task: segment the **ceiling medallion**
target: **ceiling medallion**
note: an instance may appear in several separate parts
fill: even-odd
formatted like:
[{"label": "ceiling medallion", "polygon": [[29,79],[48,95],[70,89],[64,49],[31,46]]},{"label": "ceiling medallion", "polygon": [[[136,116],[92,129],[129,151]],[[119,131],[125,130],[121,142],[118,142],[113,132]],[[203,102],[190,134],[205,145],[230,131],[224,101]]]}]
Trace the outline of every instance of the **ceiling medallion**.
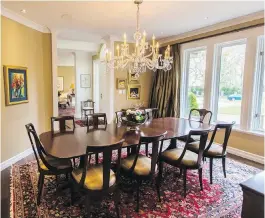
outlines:
[{"label": "ceiling medallion", "polygon": [[139,7],[143,0],[135,0],[134,2],[137,6],[137,25],[136,31],[134,34],[134,38],[135,42],[134,45],[130,45],[136,49],[130,54],[129,52],[129,44],[127,42],[126,34],[124,34],[123,43],[116,46],[116,52],[117,56],[112,57],[111,52],[107,51],[106,54],[106,60],[108,69],[123,69],[128,68],[130,73],[135,74],[136,77],[139,77],[140,73],[146,72],[146,68],[155,71],[159,69],[166,71],[170,70],[172,68],[173,58],[170,54],[170,47],[169,44],[165,51],[164,57],[163,59],[162,54],[159,54],[159,43],[155,41],[155,37],[153,34],[152,40],[152,44],[148,45],[150,44],[146,41],[146,32],[141,33],[139,23]]}]

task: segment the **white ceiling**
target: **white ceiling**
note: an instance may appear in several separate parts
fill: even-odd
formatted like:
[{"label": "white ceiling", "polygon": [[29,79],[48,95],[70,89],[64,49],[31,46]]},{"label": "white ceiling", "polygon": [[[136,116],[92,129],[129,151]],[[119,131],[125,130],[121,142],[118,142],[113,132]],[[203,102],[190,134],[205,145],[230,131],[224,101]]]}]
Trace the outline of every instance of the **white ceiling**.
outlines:
[{"label": "white ceiling", "polygon": [[[2,5],[6,8],[23,16],[39,24],[46,26],[51,29],[59,30],[59,39],[76,40],[92,42],[100,42],[101,38],[107,35],[112,35],[121,36],[124,32],[132,36],[135,30],[136,22],[136,7],[131,0],[126,1],[112,1],[76,2],[72,1],[56,2],[47,1],[43,2],[38,1],[32,2],[22,1],[18,2],[12,1],[2,1]],[[145,29],[149,37],[154,33],[158,38],[162,38],[194,30],[220,22],[241,16],[264,10],[264,5],[263,1],[200,1],[193,2],[189,1],[144,1],[140,8],[140,19],[141,29]],[[19,12],[23,9],[26,9],[26,14]]]}]

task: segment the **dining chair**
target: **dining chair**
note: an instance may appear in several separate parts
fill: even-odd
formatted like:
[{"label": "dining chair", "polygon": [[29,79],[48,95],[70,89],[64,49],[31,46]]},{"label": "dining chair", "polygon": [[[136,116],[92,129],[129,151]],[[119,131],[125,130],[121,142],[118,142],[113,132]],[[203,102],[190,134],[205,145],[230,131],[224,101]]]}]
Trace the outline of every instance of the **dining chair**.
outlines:
[{"label": "dining chair", "polygon": [[[233,123],[220,123],[216,124],[210,140],[203,153],[203,156],[210,159],[209,165],[210,171],[210,184],[212,184],[212,173],[213,163],[213,159],[218,159],[216,158],[222,159],[222,164],[224,176],[226,179],[226,167],[225,169],[226,161],[226,151],[228,143],[229,138],[232,130],[232,128],[235,123],[236,122],[231,122]],[[219,145],[219,144],[214,143],[214,138],[215,140],[216,132],[219,130],[224,130],[224,136],[223,143]],[[197,142],[193,142],[188,144],[188,149],[193,152],[198,153],[199,151],[199,146]]]},{"label": "dining chair", "polygon": [[186,197],[186,192],[187,192],[186,188],[187,170],[198,170],[200,186],[201,190],[203,190],[202,177],[202,167],[203,167],[202,163],[203,153],[206,145],[208,134],[209,131],[207,131],[191,130],[188,135],[188,139],[189,139],[193,136],[198,136],[200,137],[198,154],[188,150],[188,143],[187,141],[184,147],[185,148],[175,148],[162,152],[161,147],[160,151],[159,160],[159,170],[158,183],[160,187],[162,177],[163,169],[163,163],[166,163],[172,166],[174,166],[180,169],[181,175],[183,171],[183,175],[184,197]]},{"label": "dining chair", "polygon": [[35,157],[37,162],[39,174],[38,184],[38,188],[37,205],[41,204],[40,203],[44,181],[46,175],[55,175],[57,179],[57,175],[65,174],[68,179],[68,176],[72,171],[73,170],[71,161],[67,159],[60,159],[49,156],[46,155],[40,141],[33,124],[29,123],[29,124],[25,125]]},{"label": "dining chair", "polygon": [[127,112],[124,111],[117,111],[115,112],[116,116],[116,123],[121,123],[122,121],[122,117],[125,117],[125,113]]},{"label": "dining chair", "polygon": [[[59,133],[74,132],[75,128],[75,121],[74,116],[60,116],[58,117],[51,117],[51,128],[52,134]],[[59,122],[59,132],[55,132],[54,127],[55,122]],[[77,159],[73,158],[74,167],[76,167],[76,160]],[[71,125],[67,125],[66,121],[72,121],[72,123]]]},{"label": "dining chair", "polygon": [[146,110],[145,108],[146,115],[147,113],[148,120],[150,120],[156,117],[158,110],[158,108],[147,108]]},{"label": "dining chair", "polygon": [[[58,117],[51,117],[51,130],[54,135],[55,131],[54,124],[56,122],[59,122],[59,132],[62,133],[68,131],[74,131],[75,127],[75,123],[74,116],[60,116]],[[72,126],[66,124],[67,121],[72,121]]]},{"label": "dining chair", "polygon": [[[137,196],[137,201],[136,210],[138,213],[139,209],[139,197],[140,187],[143,181],[150,181],[156,178],[157,178],[158,169],[157,164],[158,157],[159,151],[159,144],[162,148],[163,144],[163,140],[167,132],[164,133],[156,136],[149,137],[145,136],[140,136],[140,139],[138,144],[136,148],[136,152],[135,154],[131,154],[127,157],[121,160],[121,172],[125,174],[124,175],[136,180],[137,184],[136,190]],[[152,145],[152,154],[151,158],[145,155],[140,153],[140,150],[141,146],[146,144],[147,143],[148,145]],[[156,184],[157,192],[158,196],[158,200],[160,201],[159,188],[157,181]]]},{"label": "dining chair", "polygon": [[[206,116],[208,115],[208,124],[210,124],[212,116],[212,112],[206,109],[191,109],[189,115],[189,120],[197,121],[201,123],[204,123],[205,121]],[[190,143],[195,141],[199,141],[199,138],[195,136],[193,137],[191,137],[188,142]],[[181,141],[186,142],[187,140],[187,136],[183,136],[176,138]],[[198,118],[197,120],[198,116],[193,116],[195,115],[199,115],[199,120]]]},{"label": "dining chair", "polygon": [[[71,195],[71,199],[72,205],[74,198],[74,192],[77,191],[85,193],[86,203],[86,217],[90,217],[91,208],[91,204],[97,200],[102,198],[113,192],[113,198],[117,215],[119,218],[119,209],[118,205],[120,202],[120,194],[118,186],[119,182],[120,172],[121,152],[121,148],[124,141],[125,140],[121,140],[111,145],[107,145],[99,148],[87,146],[86,151],[86,155],[84,167],[73,170],[72,175]],[[98,153],[103,152],[103,162],[100,164],[95,164],[91,165],[88,160],[88,156],[92,153]],[[116,173],[111,169],[111,165],[112,155],[114,150],[118,150],[118,156],[116,166]]]},{"label": "dining chair", "polygon": [[93,100],[89,99],[85,101],[81,101],[81,118],[85,117],[85,119],[88,115],[87,112],[89,112],[89,114],[94,114],[94,106],[95,102]]}]

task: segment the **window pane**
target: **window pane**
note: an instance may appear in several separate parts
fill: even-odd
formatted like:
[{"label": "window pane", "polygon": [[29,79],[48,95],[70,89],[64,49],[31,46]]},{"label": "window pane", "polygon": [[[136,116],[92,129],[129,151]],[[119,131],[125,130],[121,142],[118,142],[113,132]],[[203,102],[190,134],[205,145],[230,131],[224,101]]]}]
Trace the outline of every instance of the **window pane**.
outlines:
[{"label": "window pane", "polygon": [[203,108],[204,98],[204,87],[205,77],[206,57],[206,50],[196,50],[198,51],[193,51],[189,53],[188,64],[188,70],[187,74],[188,86],[187,92],[188,97],[188,101],[186,104],[185,114],[186,118],[189,115],[190,109],[195,108]]},{"label": "window pane", "polygon": [[218,107],[217,120],[225,121],[230,122],[235,121],[238,125],[240,122],[241,107],[242,97],[243,81],[243,77],[245,58],[245,54],[246,44],[240,44],[236,45],[228,46],[222,48],[221,52],[220,73],[219,92]]}]

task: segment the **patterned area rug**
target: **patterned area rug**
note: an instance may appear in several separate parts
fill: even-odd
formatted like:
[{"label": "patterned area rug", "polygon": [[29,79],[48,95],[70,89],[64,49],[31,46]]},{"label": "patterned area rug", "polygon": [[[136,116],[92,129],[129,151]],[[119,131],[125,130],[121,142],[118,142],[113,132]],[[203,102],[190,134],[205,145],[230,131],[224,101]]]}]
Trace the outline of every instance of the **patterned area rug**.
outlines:
[{"label": "patterned area rug", "polygon": [[[200,191],[199,181],[197,171],[188,171],[187,184],[188,193],[186,198],[183,197],[183,187],[182,178],[177,177],[177,169],[169,166],[165,165],[165,170],[164,179],[161,188],[162,198],[162,202],[158,202],[155,187],[149,184],[143,184],[140,196],[140,209],[139,213],[134,212],[136,204],[134,196],[131,194],[121,192],[121,203],[120,207],[121,213],[121,217],[127,218],[132,217],[140,217],[149,218],[153,217],[166,218],[195,217],[202,218],[215,217],[236,218],[240,217],[242,201],[242,192],[239,183],[244,181],[261,170],[235,161],[231,159],[227,159],[227,178],[224,180],[221,164],[218,160],[214,161],[213,176],[213,184],[209,185],[209,162],[205,163],[203,173],[203,184],[204,190]],[[35,217],[40,218],[69,217],[80,218],[85,217],[85,207],[83,203],[71,206],[67,206],[70,200],[70,193],[69,188],[57,194],[53,183],[55,178],[51,176],[45,180],[41,206],[36,206],[37,192],[38,172],[36,162],[31,162],[23,165],[13,165],[11,172],[11,218],[24,218]],[[92,217],[98,217],[103,218],[116,217],[114,205],[110,195],[99,205],[92,208]]]},{"label": "patterned area rug", "polygon": [[71,107],[67,106],[66,108],[59,108],[59,112],[58,115],[61,116],[74,116],[75,112],[75,107]]}]

